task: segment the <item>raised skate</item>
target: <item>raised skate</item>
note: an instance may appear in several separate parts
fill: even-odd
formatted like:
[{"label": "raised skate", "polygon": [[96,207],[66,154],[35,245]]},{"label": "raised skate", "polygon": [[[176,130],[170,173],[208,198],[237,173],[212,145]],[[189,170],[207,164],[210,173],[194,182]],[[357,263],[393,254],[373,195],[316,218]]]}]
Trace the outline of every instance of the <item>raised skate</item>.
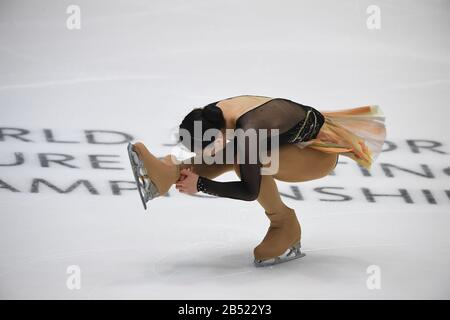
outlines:
[{"label": "raised skate", "polygon": [[137,153],[133,150],[133,146],[130,142],[127,148],[131,166],[140,197],[145,210],[147,209],[146,203],[150,200],[160,195],[158,190],[152,181],[148,177],[147,171],[144,166]]},{"label": "raised skate", "polygon": [[173,184],[178,180],[181,165],[176,164],[172,160],[172,156],[168,155],[160,159],[151,154],[142,142],[136,142],[138,143],[128,145],[128,152],[136,183],[145,209],[147,209],[146,203],[154,198],[165,195]]}]

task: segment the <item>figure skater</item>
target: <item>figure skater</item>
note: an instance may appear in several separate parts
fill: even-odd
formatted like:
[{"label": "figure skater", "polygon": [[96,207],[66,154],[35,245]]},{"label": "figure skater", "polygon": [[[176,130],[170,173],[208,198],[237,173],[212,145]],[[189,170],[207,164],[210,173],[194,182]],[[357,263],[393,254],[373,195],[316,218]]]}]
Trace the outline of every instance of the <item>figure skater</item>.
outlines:
[{"label": "figure skater", "polygon": [[[203,192],[214,196],[246,201],[257,200],[264,210],[271,223],[262,241],[254,250],[255,266],[265,266],[287,261],[304,256],[300,250],[301,228],[294,210],[283,203],[275,181],[302,182],[326,177],[337,165],[339,155],[347,156],[368,170],[380,152],[386,136],[385,119],[379,107],[375,105],[332,111],[319,111],[312,107],[300,104],[288,99],[249,95],[242,95],[213,102],[202,108],[197,108],[188,113],[179,126],[181,144],[197,155],[189,161],[178,161],[171,155],[158,159],[147,150],[143,143],[128,144],[128,152],[140,195],[145,208],[148,201],[156,197],[166,194],[171,186],[175,184],[178,191],[187,194]],[[256,161],[250,162],[249,139],[244,139],[244,143],[226,143],[236,139],[236,135],[230,135],[238,129],[246,133],[250,128],[257,132],[261,129],[278,132],[278,170],[272,174],[261,174],[261,170],[271,164],[262,162],[262,158],[258,150]],[[213,179],[228,171],[236,171],[239,181],[219,182]],[[195,162],[191,160],[213,155],[218,163]],[[210,129],[214,129],[219,133],[209,139],[204,139],[204,133]],[[195,134],[195,123],[201,123],[201,131],[200,140]],[[231,153],[233,162],[224,161]],[[265,142],[266,146],[273,138],[272,134]],[[189,132],[188,138],[180,132]],[[244,161],[237,161],[240,155]]]}]

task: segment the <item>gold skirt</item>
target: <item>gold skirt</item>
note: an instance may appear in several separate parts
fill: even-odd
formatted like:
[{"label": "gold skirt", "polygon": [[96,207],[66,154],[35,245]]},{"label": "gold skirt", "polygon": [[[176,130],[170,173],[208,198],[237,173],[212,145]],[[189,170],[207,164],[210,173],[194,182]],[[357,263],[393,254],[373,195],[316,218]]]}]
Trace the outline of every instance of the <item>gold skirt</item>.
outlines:
[{"label": "gold skirt", "polygon": [[296,143],[300,148],[308,147],[328,153],[338,153],[348,157],[354,160],[363,167],[369,169],[380,153],[386,137],[385,118],[379,106],[375,105],[366,106],[335,111],[320,111],[325,118],[325,121],[316,138],[305,142]]}]

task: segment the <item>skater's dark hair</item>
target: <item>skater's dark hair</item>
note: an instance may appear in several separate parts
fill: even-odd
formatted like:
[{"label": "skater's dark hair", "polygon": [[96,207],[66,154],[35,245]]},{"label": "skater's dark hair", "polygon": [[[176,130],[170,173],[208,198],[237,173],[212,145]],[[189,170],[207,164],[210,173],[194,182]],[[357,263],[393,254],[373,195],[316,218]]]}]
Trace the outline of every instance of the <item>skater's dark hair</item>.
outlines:
[{"label": "skater's dark hair", "polygon": [[[218,107],[217,107],[215,102],[201,108],[196,108],[186,115],[179,127],[180,131],[183,129],[188,131],[190,135],[190,141],[185,141],[184,137],[181,133],[179,136],[180,142],[187,147],[192,151],[194,151],[194,131],[194,127],[195,121],[200,121],[202,130],[202,137],[207,129],[213,129],[222,130],[225,126],[225,119],[222,110]],[[212,142],[214,141],[214,137],[210,140],[205,141],[204,142],[202,138],[201,144],[202,149],[203,149]]]}]

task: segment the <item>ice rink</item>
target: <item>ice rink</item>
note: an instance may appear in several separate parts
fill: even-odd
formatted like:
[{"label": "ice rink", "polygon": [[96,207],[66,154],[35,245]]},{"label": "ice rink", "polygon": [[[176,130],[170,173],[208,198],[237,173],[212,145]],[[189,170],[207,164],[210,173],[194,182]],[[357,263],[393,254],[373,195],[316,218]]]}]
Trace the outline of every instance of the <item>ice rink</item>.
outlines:
[{"label": "ice rink", "polygon": [[[450,1],[370,1],[356,0],[334,1],[201,0],[184,1],[0,0],[0,298],[7,299],[446,299],[450,298],[450,166],[449,159],[450,43]],[[168,196],[150,201],[148,211],[144,211],[134,186],[126,150],[127,140],[143,141],[155,155],[162,156],[172,151],[174,129],[189,110],[217,100],[243,94],[283,97],[326,111],[377,103],[386,115],[387,139],[385,149],[368,173],[350,159],[342,156],[332,175],[305,183],[278,183],[285,202],[295,209],[301,223],[304,258],[273,267],[256,269],[253,265],[253,248],[262,240],[269,224],[259,203],[215,198],[203,194],[188,196],[171,189]],[[80,9],[80,29],[70,29],[72,13],[71,4]],[[367,22],[378,11],[379,29]],[[220,180],[238,179],[230,172]],[[80,287],[72,287],[77,274]]]}]

